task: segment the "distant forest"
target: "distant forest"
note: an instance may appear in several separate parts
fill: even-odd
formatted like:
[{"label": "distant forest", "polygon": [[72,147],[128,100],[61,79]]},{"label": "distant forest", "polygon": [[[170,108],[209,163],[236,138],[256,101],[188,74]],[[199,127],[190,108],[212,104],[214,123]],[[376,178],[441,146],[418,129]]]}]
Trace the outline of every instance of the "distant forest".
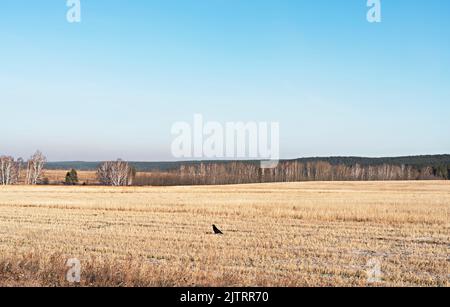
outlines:
[{"label": "distant forest", "polygon": [[[416,156],[385,158],[341,157],[311,158],[304,158],[292,160],[282,160],[275,169],[260,169],[260,161],[200,161],[178,162],[128,162],[138,173],[133,180],[133,185],[200,185],[233,184],[276,182],[318,181],[354,181],[399,180],[417,180],[450,179],[450,155],[431,155],[427,156]],[[75,169],[85,171],[96,171],[102,162],[50,162],[46,164],[46,169]]]}]

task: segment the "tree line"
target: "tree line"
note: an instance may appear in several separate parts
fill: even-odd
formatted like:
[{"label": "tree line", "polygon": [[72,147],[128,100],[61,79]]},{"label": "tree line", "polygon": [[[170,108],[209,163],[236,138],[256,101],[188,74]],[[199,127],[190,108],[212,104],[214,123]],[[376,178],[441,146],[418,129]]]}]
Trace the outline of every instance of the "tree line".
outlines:
[{"label": "tree line", "polygon": [[182,166],[178,169],[164,172],[155,172],[148,174],[142,174],[135,179],[135,185],[212,185],[258,183],[316,181],[361,181],[404,180],[419,180],[450,179],[450,164],[436,167],[430,166],[417,167],[410,165],[393,165],[389,164],[369,165],[356,164],[352,165],[334,164],[324,161],[301,162],[297,160],[291,161],[281,161],[274,169],[261,169],[259,163],[249,162],[221,162],[189,164]]},{"label": "tree line", "polygon": [[[96,176],[99,184],[109,186],[135,186],[208,185],[282,182],[321,181],[369,181],[392,180],[417,180],[450,179],[450,156],[426,156],[424,157],[387,158],[376,159],[362,158],[312,158],[280,161],[276,168],[268,169],[262,169],[258,161],[177,162],[176,168],[168,168],[164,170],[155,170],[138,173],[135,164],[120,160],[99,163],[96,170]],[[43,172],[47,159],[41,152],[38,151],[26,161],[20,158],[16,160],[10,156],[0,156],[0,185],[18,184],[22,172],[25,176],[23,182],[28,185],[43,184],[49,183],[43,177]],[[66,175],[64,183],[68,185],[78,185],[78,179],[77,170],[73,169]],[[411,164],[400,163],[406,161]]]}]

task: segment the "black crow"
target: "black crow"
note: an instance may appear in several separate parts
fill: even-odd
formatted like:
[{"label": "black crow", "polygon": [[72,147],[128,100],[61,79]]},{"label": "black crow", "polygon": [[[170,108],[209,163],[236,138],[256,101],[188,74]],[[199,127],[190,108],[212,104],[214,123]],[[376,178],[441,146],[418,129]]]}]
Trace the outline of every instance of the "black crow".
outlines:
[{"label": "black crow", "polygon": [[213,227],[214,234],[218,235],[222,235],[223,234],[221,230],[219,230],[215,225],[211,226]]}]

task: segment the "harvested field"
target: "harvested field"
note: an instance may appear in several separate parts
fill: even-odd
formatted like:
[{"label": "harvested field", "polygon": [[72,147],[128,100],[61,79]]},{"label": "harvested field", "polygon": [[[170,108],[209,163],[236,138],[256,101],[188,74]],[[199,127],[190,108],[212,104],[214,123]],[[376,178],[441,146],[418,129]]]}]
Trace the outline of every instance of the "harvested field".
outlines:
[{"label": "harvested field", "polygon": [[[48,286],[69,285],[65,279],[65,261],[69,258],[80,258],[82,269],[81,285],[129,286],[413,286],[449,286],[450,210],[450,183],[442,181],[418,182],[326,182],[194,187],[135,187],[113,188],[106,187],[24,186],[0,187],[0,285],[27,285]],[[375,263],[380,265],[381,273],[379,283],[369,283],[367,273]],[[211,224],[217,224],[225,234],[221,236],[212,235]]]}]

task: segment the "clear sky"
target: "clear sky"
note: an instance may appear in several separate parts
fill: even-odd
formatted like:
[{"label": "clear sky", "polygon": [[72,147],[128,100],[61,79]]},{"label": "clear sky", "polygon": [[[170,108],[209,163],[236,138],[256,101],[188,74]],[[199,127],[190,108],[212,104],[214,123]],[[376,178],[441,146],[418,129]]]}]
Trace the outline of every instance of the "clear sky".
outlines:
[{"label": "clear sky", "polygon": [[367,0],[81,0],[82,23],[72,25],[66,21],[66,0],[1,0],[0,7],[0,154],[28,157],[36,149],[43,151],[50,160],[102,160],[120,158],[143,161],[171,160],[172,124],[177,121],[192,121],[194,113],[202,113],[206,120],[223,122],[248,121],[279,121],[281,126],[281,158],[340,155],[379,156],[450,153],[450,0],[382,0],[382,23],[373,25],[366,21]]}]

